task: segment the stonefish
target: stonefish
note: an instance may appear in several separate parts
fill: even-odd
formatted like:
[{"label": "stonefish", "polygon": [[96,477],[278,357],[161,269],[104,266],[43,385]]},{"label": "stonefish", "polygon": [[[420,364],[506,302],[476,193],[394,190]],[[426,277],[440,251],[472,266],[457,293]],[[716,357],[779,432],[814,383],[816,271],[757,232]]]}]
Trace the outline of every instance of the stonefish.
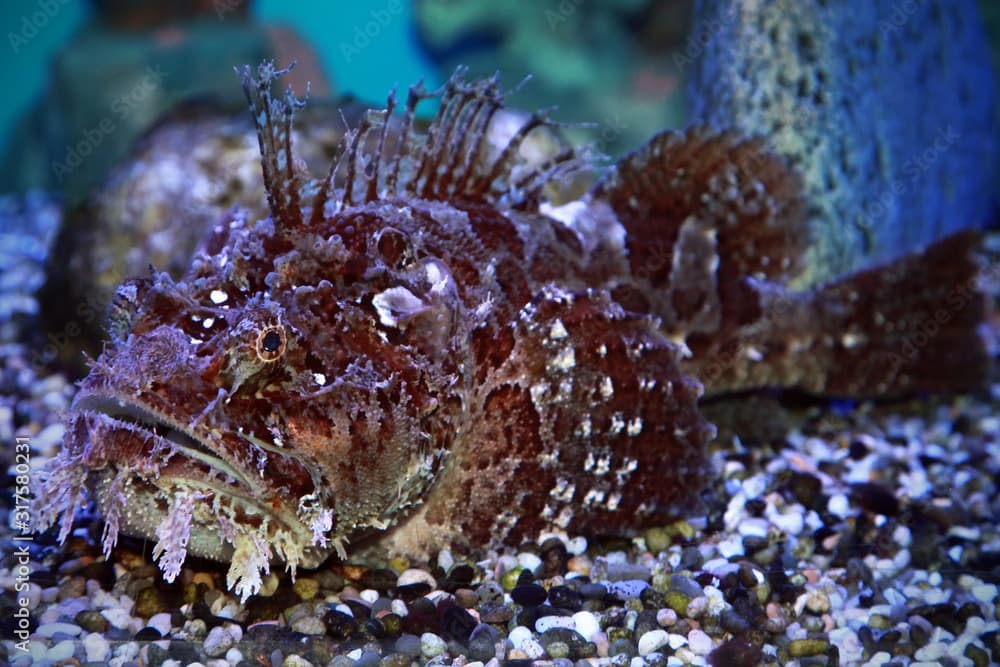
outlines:
[{"label": "stonefish", "polygon": [[[94,498],[105,519],[103,549],[110,554],[120,531],[156,541],[153,554],[168,581],[177,576],[188,554],[231,562],[227,584],[244,598],[258,590],[272,560],[284,561],[293,574],[364,538],[394,552],[425,553],[440,544],[485,545],[536,537],[543,529],[593,534],[634,530],[691,512],[710,473],[704,448],[715,429],[698,411],[699,396],[773,387],[844,396],[881,395],[977,387],[986,373],[985,347],[976,332],[984,307],[975,289],[974,234],[951,237],[918,254],[804,293],[785,287],[802,267],[804,206],[796,176],[759,141],[702,129],[662,133],[609,169],[598,171],[584,149],[566,149],[533,160],[529,138],[553,125],[544,112],[534,113],[502,141],[489,140],[504,100],[497,78],[467,82],[460,71],[437,93],[411,87],[402,119],[392,120],[394,98],[351,132],[325,178],[312,178],[292,153],[291,120],[299,99],[270,93],[278,71],[268,62],[241,75],[257,127],[270,216],[256,221],[235,210],[210,230],[182,281],[161,273],[123,283],[112,306],[109,341],[75,397],[62,450],[38,494],[41,527],[59,523],[65,540],[81,503]],[[432,95],[441,97],[436,117],[425,132],[413,124],[417,104]],[[565,200],[584,173],[596,173],[592,188]]]}]

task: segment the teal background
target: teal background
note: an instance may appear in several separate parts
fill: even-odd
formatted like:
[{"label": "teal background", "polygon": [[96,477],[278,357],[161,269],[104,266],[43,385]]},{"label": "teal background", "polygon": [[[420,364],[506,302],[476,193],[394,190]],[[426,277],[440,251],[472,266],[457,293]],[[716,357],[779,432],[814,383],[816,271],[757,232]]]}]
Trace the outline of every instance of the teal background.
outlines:
[{"label": "teal background", "polygon": [[[353,2],[290,2],[279,0],[257,0],[253,5],[253,13],[261,22],[292,25],[305,41],[317,49],[323,66],[337,93],[352,93],[365,100],[382,101],[394,84],[403,88],[423,76],[430,86],[438,82],[433,68],[413,38],[411,3],[407,0],[397,0],[399,12],[390,12],[391,18],[364,49],[348,58],[344,57],[344,44],[353,45],[357,29],[373,19],[372,12],[387,11],[391,0],[360,0]],[[9,130],[16,118],[28,111],[32,102],[42,94],[47,78],[47,62],[68,41],[89,16],[91,6],[83,0],[6,0],[0,4],[0,68],[3,98],[0,108],[0,151],[6,146]],[[22,44],[15,44],[23,33],[25,19],[40,12],[50,17],[42,29]]]}]

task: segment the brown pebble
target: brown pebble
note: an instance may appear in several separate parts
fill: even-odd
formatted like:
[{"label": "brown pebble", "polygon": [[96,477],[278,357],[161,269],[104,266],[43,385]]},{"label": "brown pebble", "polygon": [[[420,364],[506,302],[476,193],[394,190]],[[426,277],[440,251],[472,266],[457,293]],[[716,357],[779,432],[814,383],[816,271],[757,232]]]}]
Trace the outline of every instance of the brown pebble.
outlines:
[{"label": "brown pebble", "polygon": [[459,605],[466,609],[472,609],[478,604],[479,600],[476,592],[467,588],[460,588],[455,590],[454,595]]}]

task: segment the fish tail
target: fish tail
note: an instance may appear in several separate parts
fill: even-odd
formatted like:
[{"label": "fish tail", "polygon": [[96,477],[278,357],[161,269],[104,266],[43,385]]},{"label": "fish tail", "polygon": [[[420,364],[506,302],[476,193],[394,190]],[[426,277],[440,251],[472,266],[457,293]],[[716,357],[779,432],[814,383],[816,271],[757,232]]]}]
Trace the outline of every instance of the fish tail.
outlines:
[{"label": "fish tail", "polygon": [[827,331],[836,332],[824,392],[847,396],[894,396],[936,392],[963,392],[983,389],[989,381],[992,361],[986,323],[987,298],[981,287],[983,265],[977,253],[980,236],[975,230],[958,233],[889,264],[861,272],[816,289],[813,300]]}]

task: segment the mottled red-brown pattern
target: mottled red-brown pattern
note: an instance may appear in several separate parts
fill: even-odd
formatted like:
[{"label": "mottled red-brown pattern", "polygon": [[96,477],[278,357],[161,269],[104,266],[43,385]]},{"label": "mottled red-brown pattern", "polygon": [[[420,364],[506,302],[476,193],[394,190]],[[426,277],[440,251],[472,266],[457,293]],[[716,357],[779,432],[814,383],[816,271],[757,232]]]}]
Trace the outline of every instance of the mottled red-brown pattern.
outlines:
[{"label": "mottled red-brown pattern", "polygon": [[[482,546],[536,537],[540,531],[629,532],[691,512],[709,473],[704,446],[715,430],[698,412],[699,395],[770,386],[857,395],[971,387],[984,377],[984,350],[974,331],[982,304],[971,289],[952,299],[947,287],[967,287],[975,271],[968,235],[917,257],[804,294],[789,289],[805,251],[798,180],[757,141],[702,130],[665,132],[603,174],[585,196],[557,206],[551,198],[591,165],[585,154],[554,141],[545,115],[532,114],[500,140],[502,99],[497,78],[469,83],[458,73],[440,92],[441,108],[426,134],[413,130],[414,108],[431,93],[411,88],[401,124],[385,122],[396,101],[349,134],[328,175],[317,180],[294,158],[290,129],[295,97],[272,98],[273,65],[242,76],[258,129],[270,217],[256,221],[235,210],[212,229],[181,282],[158,273],[124,283],[112,308],[109,343],[76,396],[62,453],[40,492],[43,524],[60,523],[65,539],[80,501],[94,496],[107,520],[103,547],[110,552],[119,530],[156,540],[154,555],[170,580],[190,553],[231,562],[229,585],[244,596],[257,591],[272,559],[309,567],[365,537],[392,551],[423,554],[446,543]],[[933,336],[905,350],[906,337],[934,305],[950,309]],[[949,361],[962,377],[926,368]],[[929,266],[937,280],[917,279]]]}]

